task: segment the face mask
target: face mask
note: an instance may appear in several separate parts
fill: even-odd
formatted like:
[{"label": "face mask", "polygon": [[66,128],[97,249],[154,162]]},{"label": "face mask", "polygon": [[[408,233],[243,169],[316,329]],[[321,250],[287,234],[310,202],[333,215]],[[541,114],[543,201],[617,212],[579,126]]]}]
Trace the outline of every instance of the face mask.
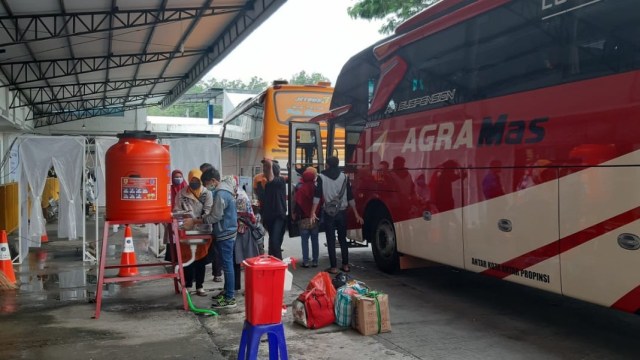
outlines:
[{"label": "face mask", "polygon": [[193,181],[189,183],[189,187],[193,190],[196,190],[200,188],[201,186],[200,182],[196,181]]},{"label": "face mask", "polygon": [[207,186],[207,189],[210,191],[214,191],[216,188],[216,186],[214,185],[211,185]]},{"label": "face mask", "polygon": [[179,185],[183,182],[183,178],[179,177],[175,177],[177,178],[173,178],[173,184],[177,186],[178,185]]}]

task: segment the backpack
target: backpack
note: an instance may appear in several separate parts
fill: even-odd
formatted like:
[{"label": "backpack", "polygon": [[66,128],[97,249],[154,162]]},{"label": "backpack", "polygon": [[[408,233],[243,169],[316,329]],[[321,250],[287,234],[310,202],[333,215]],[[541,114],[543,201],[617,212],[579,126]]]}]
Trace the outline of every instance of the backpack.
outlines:
[{"label": "backpack", "polygon": [[348,180],[346,176],[341,189],[337,197],[337,198],[324,202],[323,208],[324,212],[328,215],[332,217],[336,216],[339,213],[347,183]]},{"label": "backpack", "polygon": [[318,288],[314,288],[301,293],[293,304],[293,311],[294,321],[310,329],[318,329],[332,324],[335,320],[334,305],[324,291]]}]

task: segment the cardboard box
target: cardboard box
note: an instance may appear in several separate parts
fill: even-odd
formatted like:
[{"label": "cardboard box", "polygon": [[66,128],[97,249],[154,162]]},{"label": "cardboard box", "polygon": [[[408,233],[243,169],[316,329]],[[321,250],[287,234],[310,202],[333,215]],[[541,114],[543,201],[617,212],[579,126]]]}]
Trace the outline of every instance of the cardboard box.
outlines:
[{"label": "cardboard box", "polygon": [[377,303],[379,304],[380,314],[380,323],[378,320],[378,311],[376,303],[376,299],[362,295],[355,296],[354,301],[353,328],[357,329],[362,335],[370,335],[392,331],[391,330],[388,298],[388,294],[377,294]]}]

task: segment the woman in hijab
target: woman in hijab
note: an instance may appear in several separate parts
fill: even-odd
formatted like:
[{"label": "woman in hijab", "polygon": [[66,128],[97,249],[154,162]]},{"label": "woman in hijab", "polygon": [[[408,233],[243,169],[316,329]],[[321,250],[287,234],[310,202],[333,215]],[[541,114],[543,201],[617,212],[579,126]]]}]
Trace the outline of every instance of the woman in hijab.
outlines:
[{"label": "woman in hijab", "polygon": [[[317,174],[317,170],[312,167],[308,167],[302,175],[302,182],[296,190],[295,197],[295,204],[294,213],[300,230],[303,260],[302,266],[306,268],[310,266],[318,267],[319,249],[318,236],[319,228],[317,223],[310,221],[315,189],[315,181]],[[311,239],[312,249],[312,257],[311,262],[309,256],[309,239]],[[322,206],[317,206],[318,211]],[[319,210],[315,216],[319,216]]]},{"label": "woman in hijab", "polygon": [[175,206],[175,199],[180,191],[184,188],[188,186],[188,183],[184,179],[182,171],[177,169],[172,172],[171,196],[171,202],[172,210]]},{"label": "woman in hijab", "polygon": [[[171,175],[172,182],[170,187],[171,191],[171,209],[175,209],[175,200],[179,192],[188,185],[184,178],[182,171],[177,169],[172,172],[172,177]],[[164,234],[163,240],[164,244],[168,244],[172,242],[173,238],[172,224],[166,224]],[[165,261],[171,261],[171,251],[166,247],[165,254]]]},{"label": "woman in hijab", "polygon": [[239,186],[239,177],[233,176],[235,186],[234,188],[236,195],[236,207],[238,222],[238,227],[235,245],[234,258],[235,290],[240,290],[241,286],[241,269],[240,265],[245,259],[257,256],[264,252],[264,248],[261,253],[258,245],[251,236],[251,230],[250,226],[258,224],[252,208],[251,200],[243,188]]},{"label": "woman in hijab", "polygon": [[[197,168],[190,171],[188,177],[189,182],[187,187],[185,187],[178,193],[173,210],[178,210],[189,211],[193,219],[200,219],[211,212],[213,201],[213,197],[211,192],[203,186],[200,179],[202,172]],[[207,296],[203,287],[205,276],[205,267],[207,263],[207,255],[211,239],[209,239],[206,244],[198,245],[195,257],[196,261],[184,268],[185,282],[187,288],[191,288],[194,280],[196,284],[196,294],[200,296]],[[191,254],[190,245],[181,245],[182,262],[185,262],[191,259]]]}]

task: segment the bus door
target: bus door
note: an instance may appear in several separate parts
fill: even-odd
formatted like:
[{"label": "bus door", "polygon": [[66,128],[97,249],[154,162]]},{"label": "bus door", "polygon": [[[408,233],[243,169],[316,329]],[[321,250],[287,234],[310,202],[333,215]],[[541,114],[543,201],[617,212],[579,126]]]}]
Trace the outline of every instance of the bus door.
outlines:
[{"label": "bus door", "polygon": [[314,167],[320,172],[323,168],[324,161],[322,153],[322,141],[319,123],[295,122],[289,122],[289,153],[288,166],[289,170],[288,183],[288,228],[290,237],[299,236],[299,230],[296,221],[292,220],[295,207],[295,191],[305,169],[309,167]]},{"label": "bus door", "polygon": [[[351,183],[354,188],[359,188],[367,185],[366,181],[362,182],[356,175],[360,172],[360,175],[371,173],[368,165],[365,161],[365,155],[362,150],[358,150],[358,145],[364,126],[359,124],[347,125],[348,121],[345,117],[339,116],[328,121],[327,140],[327,146],[326,157],[333,156],[338,157],[341,170],[350,178]],[[362,231],[362,227],[358,224],[352,211],[347,211],[347,237],[349,247],[354,247],[367,246],[367,242],[364,238]]]}]

